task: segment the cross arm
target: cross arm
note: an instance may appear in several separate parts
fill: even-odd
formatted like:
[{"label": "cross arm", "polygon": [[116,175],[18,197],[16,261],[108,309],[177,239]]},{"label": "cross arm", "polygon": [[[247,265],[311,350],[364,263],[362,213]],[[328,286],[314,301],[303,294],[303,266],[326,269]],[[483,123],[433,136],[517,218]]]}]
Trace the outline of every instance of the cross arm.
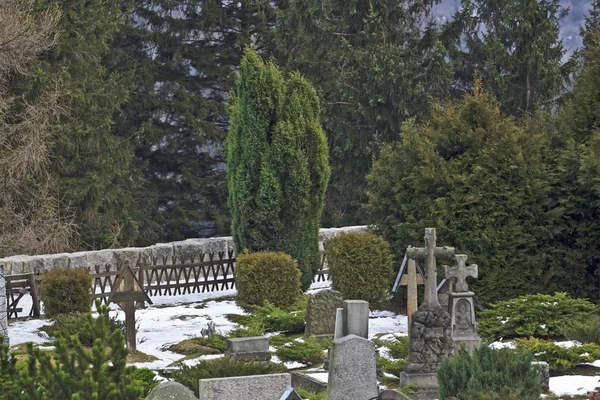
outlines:
[{"label": "cross arm", "polygon": [[[437,259],[449,259],[447,260],[453,259],[455,255],[455,251],[454,247],[443,246],[445,247],[435,247],[434,254]],[[425,259],[426,255],[426,248],[420,247],[419,248],[415,247],[412,247],[407,249],[406,253],[408,257],[416,260],[421,259]]]}]

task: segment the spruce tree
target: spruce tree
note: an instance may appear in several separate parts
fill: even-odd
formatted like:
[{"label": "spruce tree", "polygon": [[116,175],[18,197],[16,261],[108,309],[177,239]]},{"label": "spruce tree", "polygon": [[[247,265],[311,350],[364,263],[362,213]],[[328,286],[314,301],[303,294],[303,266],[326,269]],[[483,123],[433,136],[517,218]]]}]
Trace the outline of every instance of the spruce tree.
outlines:
[{"label": "spruce tree", "polygon": [[[437,33],[434,26],[426,23],[430,8],[436,1],[353,0],[349,1],[290,0],[280,7],[275,32],[276,56],[288,70],[299,70],[317,89],[322,99],[324,127],[328,136],[333,177],[328,188],[324,221],[325,225],[338,225],[365,222],[367,218],[359,215],[360,204],[367,200],[364,194],[366,183],[365,178],[378,145],[398,139],[402,122],[407,118],[427,115],[428,96],[446,97],[450,81],[445,58],[446,50],[441,42],[436,42]],[[425,23],[427,28],[425,36],[421,31]]]},{"label": "spruce tree", "polygon": [[444,41],[451,50],[451,56],[456,66],[456,86],[464,90],[470,90],[476,73],[483,79],[485,89],[495,96],[503,111],[512,115],[521,115],[527,112],[534,112],[542,107],[552,107],[564,89],[566,81],[573,67],[571,63],[563,63],[562,59],[566,51],[561,42],[559,20],[568,12],[560,6],[560,0],[497,0],[493,1],[479,0],[463,0],[461,8],[453,20],[445,28]]},{"label": "spruce tree", "polygon": [[253,43],[264,52],[267,46],[263,38],[274,18],[273,5],[261,0],[235,2],[194,0],[183,2],[176,0],[136,0],[127,24],[121,33],[119,43],[124,56],[119,62],[121,68],[136,70],[135,89],[129,102],[122,107],[116,128],[121,135],[130,135],[136,138],[136,163],[144,172],[148,185],[143,189],[149,216],[160,239],[164,241],[177,240],[205,235],[226,234],[229,230],[224,145],[228,125],[227,108],[228,93],[234,89],[236,70],[240,63],[244,46]]},{"label": "spruce tree", "polygon": [[230,129],[227,141],[228,149],[228,180],[229,194],[228,203],[232,218],[232,234],[238,252],[247,249],[251,251],[282,251],[297,259],[302,270],[302,284],[306,290],[319,267],[318,235],[325,191],[330,173],[328,162],[326,139],[320,124],[320,109],[317,94],[308,82],[297,73],[285,77],[271,62],[265,63],[255,51],[247,50],[241,63],[240,74],[230,111]]},{"label": "spruce tree", "polygon": [[112,69],[109,60],[112,50],[111,43],[124,21],[125,15],[122,0],[32,0],[36,11],[58,8],[63,14],[58,26],[61,32],[57,45],[41,55],[35,72],[28,79],[14,82],[13,90],[25,92],[24,97],[31,101],[38,97],[40,91],[56,87],[61,89],[60,105],[65,112],[50,128],[54,139],[51,155],[51,170],[58,179],[58,191],[64,207],[72,208],[80,228],[81,241],[78,247],[94,249],[133,243],[137,235],[137,225],[132,212],[135,206],[132,200],[132,193],[138,183],[132,172],[133,151],[132,144],[128,137],[119,137],[113,133],[114,116],[120,105],[127,101],[131,86],[132,71],[125,72]]}]

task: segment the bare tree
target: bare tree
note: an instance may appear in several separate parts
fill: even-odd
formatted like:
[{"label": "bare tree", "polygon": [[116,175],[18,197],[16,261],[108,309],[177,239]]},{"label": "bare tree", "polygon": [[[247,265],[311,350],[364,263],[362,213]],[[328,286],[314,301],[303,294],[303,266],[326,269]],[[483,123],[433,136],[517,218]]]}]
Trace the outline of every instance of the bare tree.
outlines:
[{"label": "bare tree", "polygon": [[66,251],[71,249],[77,230],[72,213],[62,207],[54,178],[49,172],[49,157],[52,144],[52,125],[65,111],[60,105],[60,91],[58,87],[39,94],[34,101],[28,102],[21,96],[10,93],[7,86],[9,79],[28,74],[38,55],[55,45],[57,38],[57,26],[61,16],[59,10],[51,9],[41,14],[32,12],[27,0],[0,0],[0,224],[0,256],[22,253],[32,254],[37,253]]}]

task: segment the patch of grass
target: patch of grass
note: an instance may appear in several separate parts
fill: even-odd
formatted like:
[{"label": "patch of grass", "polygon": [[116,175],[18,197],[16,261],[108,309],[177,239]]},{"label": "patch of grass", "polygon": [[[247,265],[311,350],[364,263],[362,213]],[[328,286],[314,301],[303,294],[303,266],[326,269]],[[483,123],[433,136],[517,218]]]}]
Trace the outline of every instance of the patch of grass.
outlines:
[{"label": "patch of grass", "polygon": [[400,377],[400,373],[404,370],[404,367],[407,362],[407,358],[397,360],[393,360],[387,359],[383,357],[377,357],[377,365],[383,372],[394,375],[398,378]]},{"label": "patch of grass", "polygon": [[325,359],[325,355],[324,351],[331,345],[332,341],[331,339],[321,341],[317,341],[315,337],[312,336],[301,341],[294,341],[278,348],[276,352],[277,357],[284,362],[293,361],[304,363],[310,365],[321,364]]},{"label": "patch of grass", "polygon": [[127,356],[127,363],[130,364],[138,363],[155,361],[159,359],[158,358],[152,355],[147,354],[140,351],[135,351],[137,352],[130,352]]},{"label": "patch of grass", "polygon": [[210,354],[218,354],[222,352],[220,350],[213,347],[210,347],[200,344],[199,341],[204,338],[194,338],[190,339],[186,339],[178,343],[169,346],[164,349],[178,354],[187,355],[196,355],[198,356]]},{"label": "patch of grass", "polygon": [[303,334],[279,334],[277,335],[271,336],[269,339],[269,344],[272,346],[276,347],[280,347],[286,344],[287,343],[293,342],[295,339],[303,337]]},{"label": "patch of grass", "polygon": [[186,321],[192,319],[198,318],[201,316],[197,315],[177,315],[179,316],[175,316],[171,317],[171,320],[177,320]]},{"label": "patch of grass", "polygon": [[308,400],[326,400],[326,392],[323,392],[316,394],[299,388],[295,388],[296,393],[303,399]]},{"label": "patch of grass", "polygon": [[169,377],[193,390],[198,397],[199,395],[199,379],[216,378],[238,376],[261,375],[274,374],[288,371],[283,365],[279,364],[260,362],[249,362],[238,360],[233,360],[228,357],[215,359],[202,361],[198,364],[193,366],[189,366],[182,364],[180,369],[171,372]]},{"label": "patch of grass", "polygon": [[295,310],[284,310],[267,303],[265,306],[254,306],[248,307],[250,315],[230,314],[226,315],[227,319],[232,322],[265,332],[276,332],[299,333],[304,331],[306,315],[306,306],[304,300],[302,302],[295,304]]}]

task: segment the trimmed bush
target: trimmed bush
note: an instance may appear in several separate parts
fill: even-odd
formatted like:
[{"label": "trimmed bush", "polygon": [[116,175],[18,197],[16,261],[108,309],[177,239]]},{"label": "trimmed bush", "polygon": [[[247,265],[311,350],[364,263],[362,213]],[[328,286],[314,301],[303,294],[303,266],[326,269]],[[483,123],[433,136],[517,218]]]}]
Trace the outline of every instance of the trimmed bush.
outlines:
[{"label": "trimmed bush", "polygon": [[542,340],[534,338],[524,339],[516,339],[517,349],[526,350],[532,353],[537,361],[546,361],[552,371],[563,371],[574,367],[579,364],[591,363],[600,358],[600,346],[593,343],[589,343],[567,347],[559,345],[553,341],[547,340]]},{"label": "trimmed bush", "polygon": [[521,296],[513,299],[492,304],[485,310],[480,313],[478,319],[478,331],[481,337],[492,341],[502,338],[527,337],[540,337],[544,338],[562,335],[563,327],[574,321],[582,321],[589,318],[596,308],[592,303],[584,299],[573,299],[565,293],[557,293],[553,295],[537,294]]},{"label": "trimmed bush", "polygon": [[75,313],[86,313],[90,311],[92,301],[91,292],[91,277],[88,271],[84,269],[57,268],[45,273],[42,278],[40,297],[44,304],[45,313],[49,315],[57,315]]},{"label": "trimmed bush", "polygon": [[236,300],[242,304],[255,305],[263,305],[270,303],[277,307],[289,307],[297,301],[301,294],[300,271],[295,260],[288,255],[281,252],[257,252],[255,253],[243,253],[237,257],[235,276],[235,282],[238,292]]},{"label": "trimmed bush", "polygon": [[575,340],[584,343],[594,343],[600,345],[600,317],[597,315],[593,315],[581,321],[573,321],[566,324],[562,330],[563,335],[569,340]]},{"label": "trimmed bush", "polygon": [[267,302],[264,306],[256,306],[252,307],[251,314],[247,315],[231,314],[227,315],[228,319],[233,322],[250,327],[256,327],[265,332],[274,332],[297,333],[304,332],[306,316],[306,302],[303,302],[300,309],[295,310],[295,305],[289,311],[283,310]]},{"label": "trimmed bush", "polygon": [[239,360],[233,360],[228,357],[214,359],[201,361],[198,365],[190,366],[182,364],[180,369],[173,372],[170,377],[175,381],[184,385],[194,391],[197,396],[199,395],[199,380],[202,379],[240,376],[261,375],[274,374],[286,372],[287,368],[280,364],[261,362],[250,362]]},{"label": "trimmed bush", "polygon": [[508,349],[495,350],[484,345],[474,350],[472,356],[462,348],[456,357],[444,359],[438,368],[437,375],[439,386],[439,396],[440,400],[458,399],[463,400],[505,399],[538,400],[542,391],[540,379],[538,373],[532,366],[533,356],[527,352],[518,352]]},{"label": "trimmed bush", "polygon": [[393,277],[392,255],[388,243],[382,238],[373,234],[352,232],[350,233],[343,233],[331,239],[326,242],[326,251],[328,263],[334,289],[339,291],[345,299],[362,300],[374,303],[384,299]]}]

